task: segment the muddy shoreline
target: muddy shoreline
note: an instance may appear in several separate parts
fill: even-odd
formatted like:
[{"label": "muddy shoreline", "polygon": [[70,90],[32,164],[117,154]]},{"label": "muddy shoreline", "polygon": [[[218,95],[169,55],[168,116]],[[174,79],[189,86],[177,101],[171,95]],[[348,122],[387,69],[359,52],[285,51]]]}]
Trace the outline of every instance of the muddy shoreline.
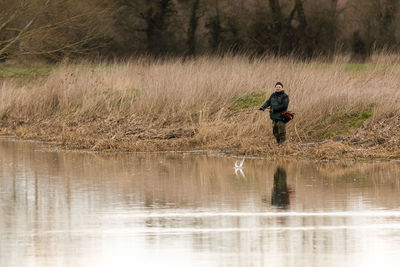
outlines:
[{"label": "muddy shoreline", "polygon": [[159,130],[158,135],[151,136],[152,130],[142,133],[142,138],[135,135],[122,135],[111,131],[101,131],[98,123],[80,125],[60,123],[51,120],[38,123],[20,122],[15,121],[6,123],[2,122],[0,136],[11,136],[16,139],[49,142],[62,149],[73,150],[83,150],[95,152],[130,153],[161,153],[165,152],[202,153],[220,154],[231,157],[257,157],[270,160],[294,159],[299,160],[334,161],[400,161],[400,151],[394,147],[390,150],[384,146],[366,147],[361,145],[353,144],[350,139],[345,137],[314,142],[302,143],[290,139],[283,145],[277,145],[271,137],[261,141],[259,137],[248,137],[241,143],[235,141],[225,140],[218,147],[218,140],[200,140],[195,134],[187,133],[183,130],[175,129],[175,132],[181,132],[181,136],[172,137],[168,134],[162,137]]}]

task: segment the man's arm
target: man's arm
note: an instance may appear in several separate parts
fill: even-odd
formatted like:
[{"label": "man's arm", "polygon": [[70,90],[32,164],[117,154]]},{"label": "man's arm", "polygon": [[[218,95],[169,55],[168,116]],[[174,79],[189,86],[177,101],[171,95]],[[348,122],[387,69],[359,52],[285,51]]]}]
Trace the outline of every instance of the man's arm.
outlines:
[{"label": "man's arm", "polygon": [[287,110],[289,103],[289,97],[287,96],[282,99],[282,103],[283,104],[279,105],[272,110],[275,112],[282,112],[286,110]]},{"label": "man's arm", "polygon": [[270,99],[270,98],[258,109],[263,111],[270,106],[270,101],[271,103]]}]

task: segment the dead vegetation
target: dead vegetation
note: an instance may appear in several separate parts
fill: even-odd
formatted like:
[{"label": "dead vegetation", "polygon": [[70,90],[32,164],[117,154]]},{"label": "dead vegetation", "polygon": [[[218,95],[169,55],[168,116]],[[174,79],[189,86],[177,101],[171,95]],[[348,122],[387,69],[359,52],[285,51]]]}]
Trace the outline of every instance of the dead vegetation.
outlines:
[{"label": "dead vegetation", "polygon": [[[400,93],[398,89],[400,82],[400,58],[384,61],[381,56],[374,59],[369,68],[349,72],[345,58],[338,58],[331,64],[315,62],[303,63],[288,59],[250,59],[243,57],[231,57],[217,58],[203,57],[191,60],[154,60],[142,58],[121,63],[107,64],[70,64],[60,65],[51,72],[47,79],[21,84],[8,79],[1,81],[0,101],[1,133],[14,134],[20,137],[56,141],[69,148],[80,148],[96,150],[133,151],[216,149],[229,153],[267,156],[272,158],[291,157],[329,159],[345,159],[399,158],[400,132]],[[296,112],[296,118],[287,125],[288,143],[279,148],[273,140],[268,112],[261,112],[256,109],[272,91],[273,85],[278,80],[283,82],[290,97],[289,109]]]}]

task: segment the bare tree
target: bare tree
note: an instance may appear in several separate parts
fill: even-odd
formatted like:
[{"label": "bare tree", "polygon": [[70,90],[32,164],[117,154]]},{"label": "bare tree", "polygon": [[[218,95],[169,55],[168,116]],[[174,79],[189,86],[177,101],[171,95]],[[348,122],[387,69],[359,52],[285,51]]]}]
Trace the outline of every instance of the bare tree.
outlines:
[{"label": "bare tree", "polygon": [[[131,41],[140,42],[144,39],[145,45],[138,45],[141,47],[146,49],[146,53],[149,53],[153,55],[159,55],[168,52],[168,42],[171,38],[172,33],[170,30],[171,20],[176,11],[174,1],[170,0],[118,0],[119,11],[115,21],[120,27],[122,34],[127,34],[130,36],[138,35],[139,36]],[[146,38],[140,38],[142,34]]]},{"label": "bare tree", "polygon": [[211,7],[210,9],[212,13],[211,17],[210,15],[205,26],[208,30],[208,33],[210,37],[209,42],[211,49],[212,52],[217,52],[219,48],[222,41],[223,35],[222,17],[220,7],[219,0],[214,0],[210,2]]},{"label": "bare tree", "polygon": [[99,5],[98,1],[87,1],[84,3],[74,0],[62,0],[50,1],[34,0],[30,1],[18,0],[17,1],[3,0],[2,6],[8,8],[2,12],[0,19],[0,59],[25,56],[39,56],[54,60],[59,60],[64,57],[76,54],[81,56],[99,49],[106,41],[107,29],[107,17],[109,13],[106,6]]},{"label": "bare tree", "polygon": [[398,11],[399,4],[398,0],[386,0],[380,5],[380,9],[377,15],[378,25],[377,48],[390,48],[394,47],[396,43],[395,30],[395,17]]}]

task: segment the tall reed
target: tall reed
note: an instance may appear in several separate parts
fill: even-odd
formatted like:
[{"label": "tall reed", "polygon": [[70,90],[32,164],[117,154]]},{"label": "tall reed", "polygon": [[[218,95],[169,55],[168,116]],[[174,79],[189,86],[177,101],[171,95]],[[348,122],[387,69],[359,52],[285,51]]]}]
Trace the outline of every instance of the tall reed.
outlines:
[{"label": "tall reed", "polygon": [[159,129],[172,130],[179,128],[194,129],[189,138],[196,139],[195,146],[212,147],[233,145],[250,146],[271,141],[271,128],[267,112],[257,111],[258,104],[250,107],[232,108],[236,99],[245,97],[256,92],[265,92],[267,97],[273,92],[273,87],[276,81],[281,81],[290,99],[289,109],[297,112],[294,121],[288,124],[288,136],[294,142],[305,142],[324,139],[346,134],[359,128],[372,129],[376,124],[399,115],[400,111],[400,60],[382,55],[374,57],[367,65],[347,64],[346,59],[338,58],[331,63],[315,61],[305,63],[290,59],[279,59],[273,58],[253,59],[237,56],[215,57],[202,57],[195,59],[171,59],[157,60],[146,58],[134,59],[119,63],[77,64],[67,64],[56,66],[45,81],[31,81],[23,85],[9,81],[2,81],[0,97],[0,115],[3,121],[14,119],[24,119],[32,122],[48,120],[60,123],[71,120],[83,123],[87,120],[101,120],[109,118],[124,118],[129,129],[120,129],[122,133],[140,126],[141,131],[154,130],[146,136],[149,141],[155,136]]}]

